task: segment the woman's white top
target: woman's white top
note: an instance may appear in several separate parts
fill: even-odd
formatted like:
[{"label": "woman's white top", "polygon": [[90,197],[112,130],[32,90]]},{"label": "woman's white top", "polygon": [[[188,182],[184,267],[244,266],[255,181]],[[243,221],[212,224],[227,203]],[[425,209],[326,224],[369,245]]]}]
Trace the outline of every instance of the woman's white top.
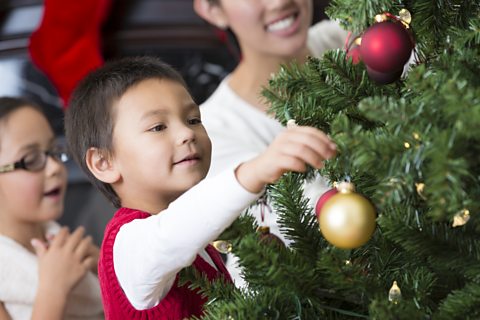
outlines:
[{"label": "woman's white top", "polygon": [[[278,121],[250,104],[237,95],[229,86],[227,76],[208,100],[201,105],[202,121],[212,141],[212,161],[209,176],[214,176],[226,168],[230,166],[254,157],[266,149],[276,136],[285,129]],[[347,34],[335,21],[326,20],[318,23],[310,28],[308,36],[308,47],[313,56],[319,57],[327,50],[343,47]],[[275,212],[265,212],[263,221],[262,221],[260,205],[248,210],[256,219],[259,225],[270,227],[270,232],[278,236],[285,242],[289,242],[280,231]],[[310,199],[310,203],[313,207],[318,197],[326,191],[328,187],[324,179],[320,178],[310,184],[305,185],[304,194]],[[236,266],[236,259],[230,256],[227,262],[227,267],[238,287],[246,285],[240,275],[240,271]]]}]

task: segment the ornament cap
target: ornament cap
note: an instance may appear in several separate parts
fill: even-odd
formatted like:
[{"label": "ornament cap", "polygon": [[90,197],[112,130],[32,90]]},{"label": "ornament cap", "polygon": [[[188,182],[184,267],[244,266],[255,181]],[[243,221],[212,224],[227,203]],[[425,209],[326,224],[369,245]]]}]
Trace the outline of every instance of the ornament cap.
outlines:
[{"label": "ornament cap", "polygon": [[297,126],[295,119],[289,119],[287,122],[287,128],[293,128]]},{"label": "ornament cap", "polygon": [[270,233],[270,228],[267,226],[259,226],[257,229],[257,231],[261,233],[262,234],[266,234]]},{"label": "ornament cap", "polygon": [[355,192],[355,187],[353,183],[344,181],[345,182],[339,182],[336,187],[337,189],[340,193],[350,193]]}]

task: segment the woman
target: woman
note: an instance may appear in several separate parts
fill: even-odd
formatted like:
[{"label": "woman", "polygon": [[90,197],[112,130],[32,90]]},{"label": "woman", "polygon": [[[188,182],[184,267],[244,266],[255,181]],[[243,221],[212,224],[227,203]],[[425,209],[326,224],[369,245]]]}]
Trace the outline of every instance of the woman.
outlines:
[{"label": "woman", "polygon": [[[313,11],[313,0],[194,0],[194,8],[198,15],[215,26],[224,30],[228,29],[235,35],[241,51],[241,60],[233,72],[226,77],[212,95],[201,107],[202,119],[212,141],[212,162],[209,175],[214,175],[228,167],[253,157],[264,150],[275,137],[285,129],[277,120],[267,113],[269,105],[261,95],[262,88],[267,85],[272,74],[277,72],[282,64],[288,64],[293,62],[302,63],[310,56],[320,57],[327,49],[341,48],[347,35],[334,21],[321,21],[312,27]],[[256,217],[260,226],[270,227],[270,232],[280,237],[283,241],[288,242],[280,232],[274,212],[269,212],[260,204],[250,212]],[[313,183],[305,187],[305,195],[311,199],[312,205],[328,186],[320,177]],[[245,286],[234,260],[229,257],[227,266],[237,286]]]}]

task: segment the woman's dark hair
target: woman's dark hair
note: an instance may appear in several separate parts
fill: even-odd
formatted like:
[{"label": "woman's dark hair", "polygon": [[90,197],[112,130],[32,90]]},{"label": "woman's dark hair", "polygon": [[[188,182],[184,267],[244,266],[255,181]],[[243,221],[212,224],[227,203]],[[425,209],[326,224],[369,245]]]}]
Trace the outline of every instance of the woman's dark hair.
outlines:
[{"label": "woman's dark hair", "polygon": [[117,208],[121,206],[121,200],[110,184],[100,181],[91,173],[86,164],[86,154],[89,148],[96,148],[108,155],[113,151],[112,138],[114,123],[114,113],[113,106],[125,93],[129,89],[145,79],[168,79],[187,86],[179,73],[171,67],[156,57],[129,57],[107,63],[84,78],[73,92],[65,117],[65,130],[67,142],[71,155],[92,182],[109,200]]}]

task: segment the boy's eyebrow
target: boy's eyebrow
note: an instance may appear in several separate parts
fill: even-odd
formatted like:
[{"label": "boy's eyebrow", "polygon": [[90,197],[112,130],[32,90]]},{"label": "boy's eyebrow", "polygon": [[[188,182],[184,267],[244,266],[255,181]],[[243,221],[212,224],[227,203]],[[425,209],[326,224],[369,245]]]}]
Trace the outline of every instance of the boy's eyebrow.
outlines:
[{"label": "boy's eyebrow", "polygon": [[143,114],[140,120],[145,120],[147,118],[160,114],[167,114],[168,112],[167,110],[161,109],[154,109],[156,110],[151,110]]},{"label": "boy's eyebrow", "polygon": [[193,101],[189,101],[189,102],[185,104],[185,109],[195,109],[199,108],[198,104],[197,104]]},{"label": "boy's eyebrow", "polygon": [[[157,108],[159,109],[151,110],[143,114],[140,119],[142,121],[150,117],[155,116],[161,114],[168,114],[169,112],[170,111],[161,108]],[[199,107],[195,102],[191,101],[188,102],[184,104],[184,109],[188,110],[195,109],[199,108]]]}]

